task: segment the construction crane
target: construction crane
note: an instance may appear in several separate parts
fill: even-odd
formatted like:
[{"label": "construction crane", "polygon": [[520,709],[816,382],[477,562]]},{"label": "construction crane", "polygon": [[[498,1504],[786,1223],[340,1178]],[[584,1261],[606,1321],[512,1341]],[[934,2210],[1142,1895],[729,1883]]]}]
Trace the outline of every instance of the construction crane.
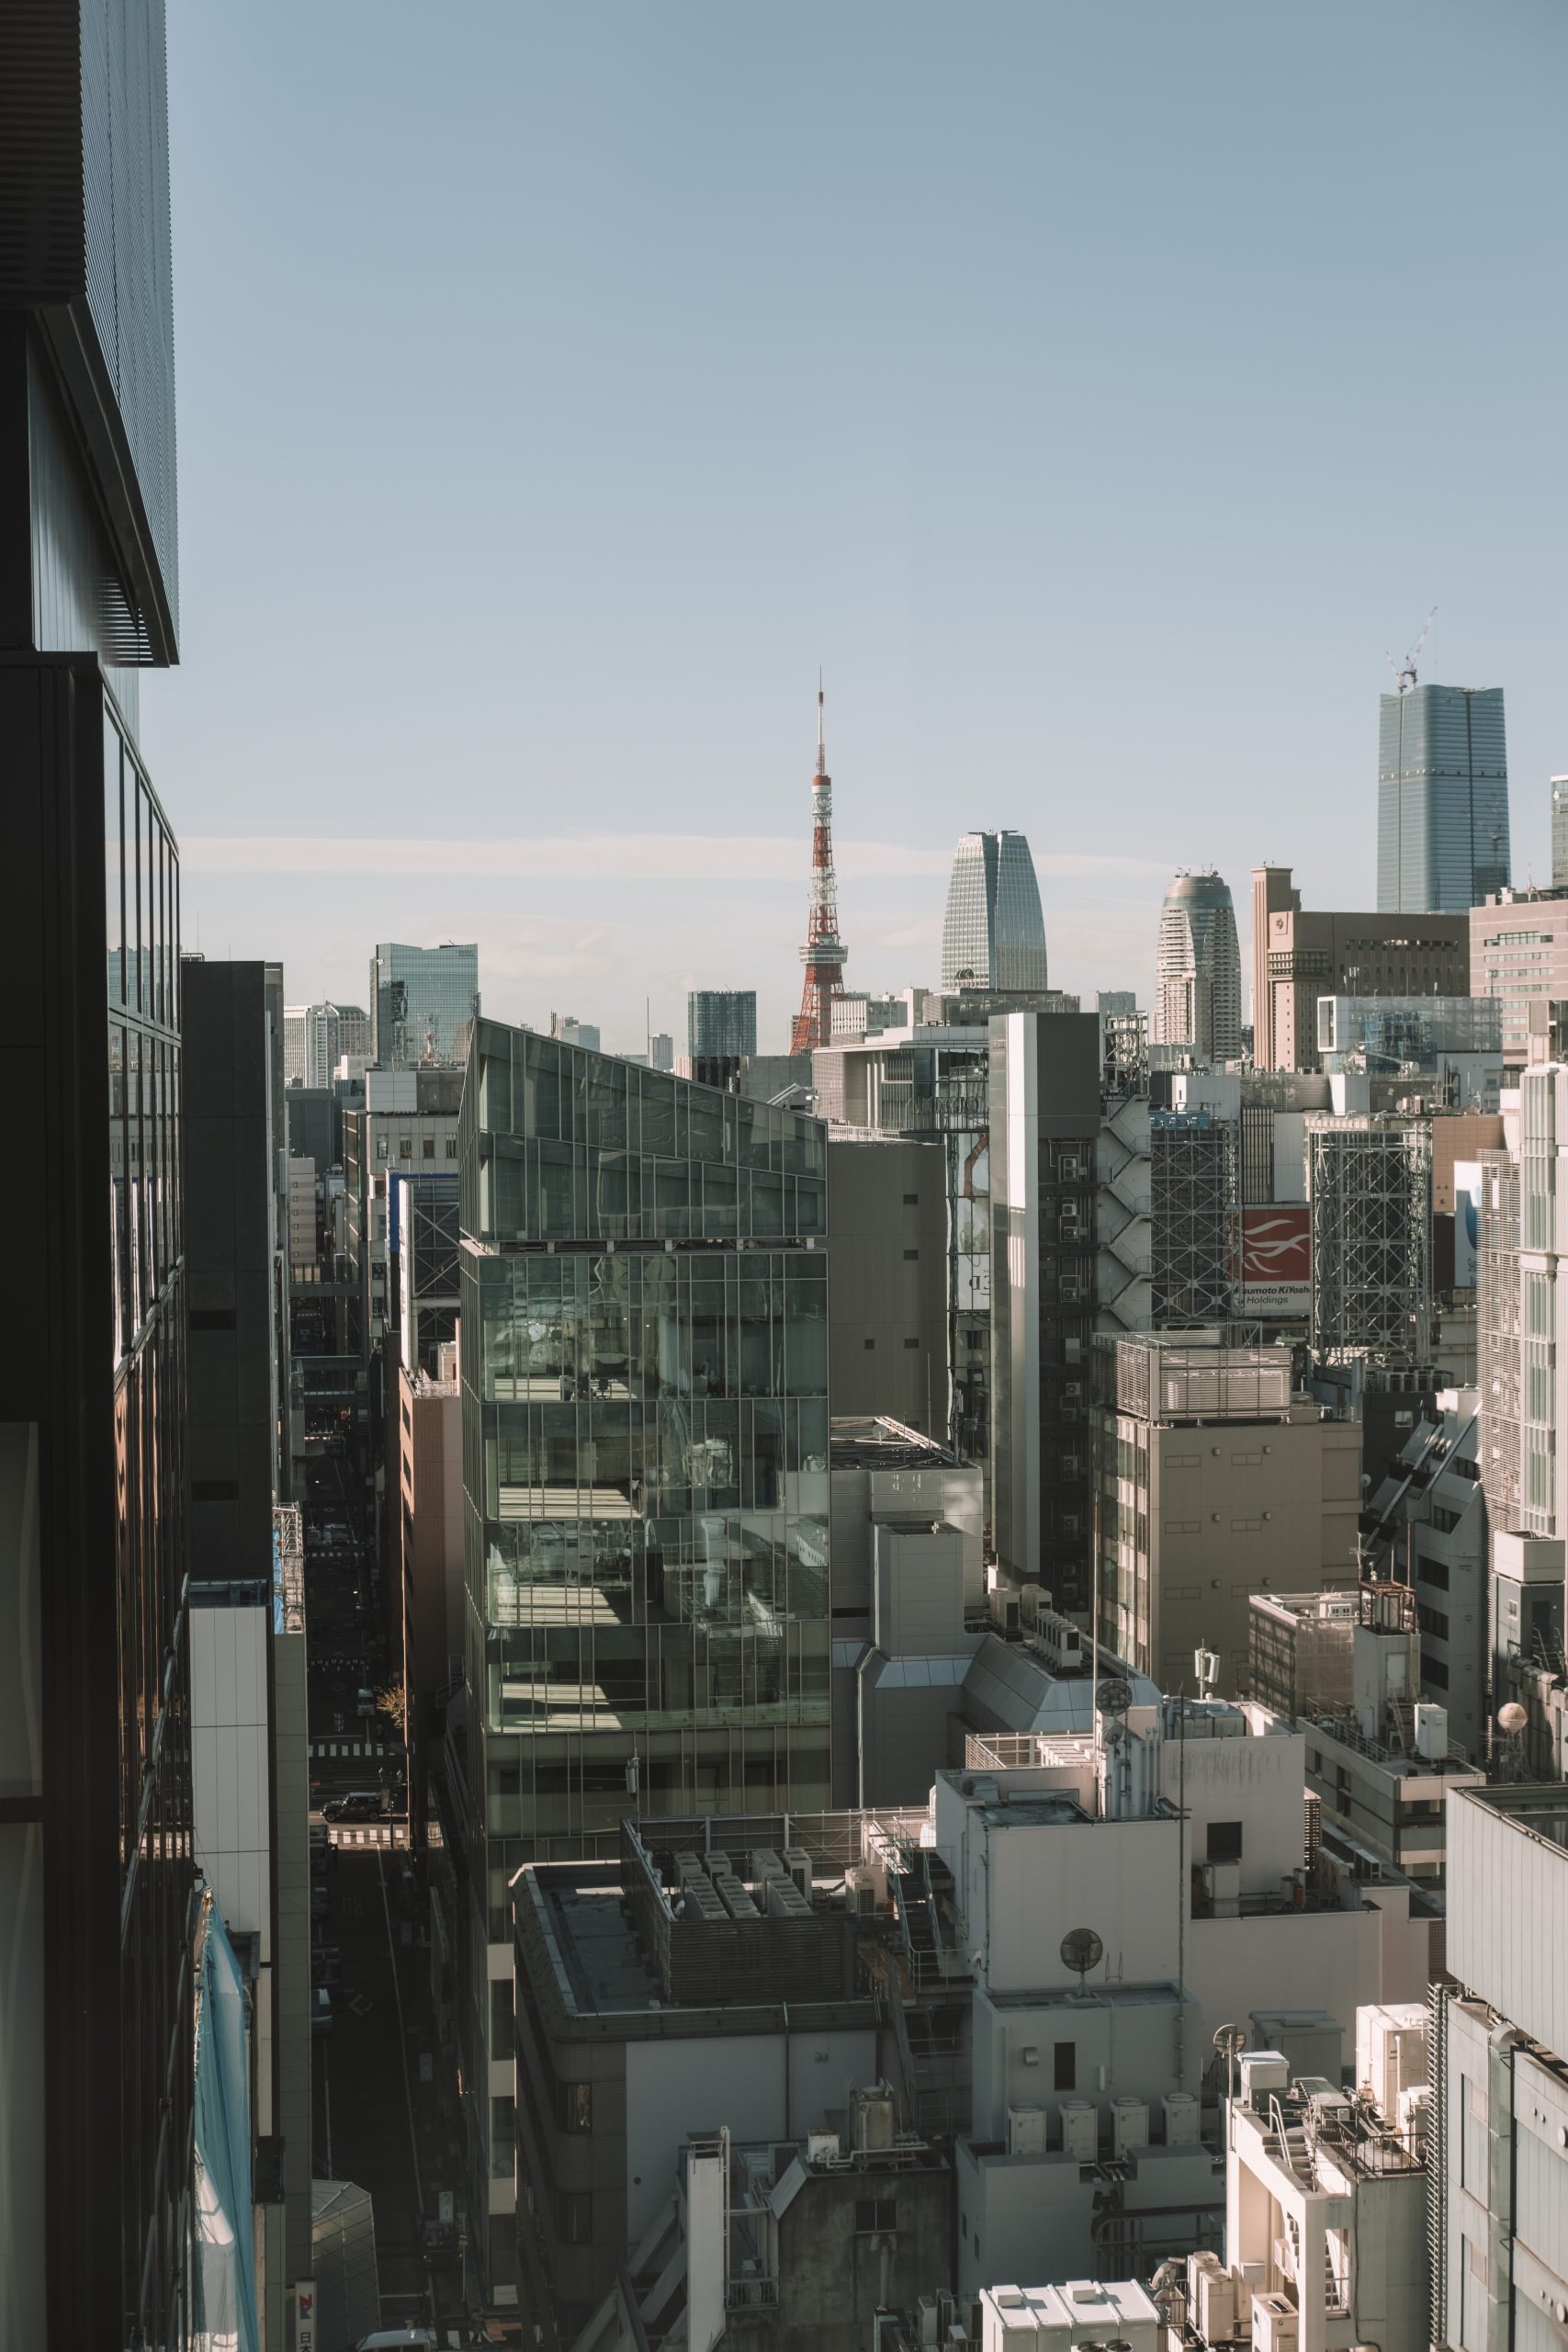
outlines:
[{"label": "construction crane", "polygon": [[1402,695],[1417,684],[1416,662],[1430,629],[1437,608],[1434,605],[1423,628],[1402,664],[1396,664],[1391,652],[1385,651],[1385,659],[1395,678],[1397,694]]}]

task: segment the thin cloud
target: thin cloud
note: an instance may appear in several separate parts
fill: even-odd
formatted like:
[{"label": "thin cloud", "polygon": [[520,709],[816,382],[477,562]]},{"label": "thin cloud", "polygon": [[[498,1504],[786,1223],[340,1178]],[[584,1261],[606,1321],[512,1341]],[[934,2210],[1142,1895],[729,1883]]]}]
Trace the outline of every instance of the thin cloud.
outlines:
[{"label": "thin cloud", "polygon": [[[807,846],[800,838],[666,834],[628,834],[484,840],[300,836],[186,836],[181,842],[182,866],[189,874],[370,875],[418,877],[476,876],[562,880],[659,879],[691,883],[796,880],[805,872]],[[952,849],[849,840],[836,843],[836,861],[845,878],[947,875]],[[1164,865],[1139,858],[1043,854],[1034,861],[1043,873],[1056,875],[1164,873]]]}]

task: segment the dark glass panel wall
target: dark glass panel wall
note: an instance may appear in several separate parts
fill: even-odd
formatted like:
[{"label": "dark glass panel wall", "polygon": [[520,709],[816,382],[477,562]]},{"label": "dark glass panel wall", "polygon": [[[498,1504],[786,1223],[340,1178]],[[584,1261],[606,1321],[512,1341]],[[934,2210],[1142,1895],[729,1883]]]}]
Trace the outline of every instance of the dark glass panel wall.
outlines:
[{"label": "dark glass panel wall", "polygon": [[630,1760],[643,1801],[801,1805],[825,1782],[829,1640],[827,1315],[824,1132],[818,1124],[535,1035],[481,1022],[465,1096],[462,1333],[472,1695],[495,1771],[479,1795],[492,1829],[540,1854],[609,1839],[626,1807]]}]

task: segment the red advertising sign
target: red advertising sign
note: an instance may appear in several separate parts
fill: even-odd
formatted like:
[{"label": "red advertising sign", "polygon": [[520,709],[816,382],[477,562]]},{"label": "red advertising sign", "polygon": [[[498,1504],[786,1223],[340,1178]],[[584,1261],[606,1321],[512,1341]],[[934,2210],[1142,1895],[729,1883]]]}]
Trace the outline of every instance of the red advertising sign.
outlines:
[{"label": "red advertising sign", "polygon": [[1303,1204],[1253,1204],[1242,1209],[1241,1276],[1244,1312],[1263,1316],[1293,1317],[1306,1313],[1310,1304],[1311,1261],[1310,1207]]}]

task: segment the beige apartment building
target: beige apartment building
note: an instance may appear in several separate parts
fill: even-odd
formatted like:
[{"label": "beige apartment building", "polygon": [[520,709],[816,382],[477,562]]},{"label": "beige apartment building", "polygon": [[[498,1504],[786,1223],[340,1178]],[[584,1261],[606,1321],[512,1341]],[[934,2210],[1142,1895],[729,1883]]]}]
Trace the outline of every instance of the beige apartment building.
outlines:
[{"label": "beige apartment building", "polygon": [[1286,1594],[1356,1586],[1361,1430],[1355,1421],[1334,1419],[1292,1389],[1289,1347],[1224,1347],[1212,1334],[1185,1332],[1096,1337],[1093,1444],[1100,1640],[1168,1692],[1195,1687],[1194,1654],[1201,1646],[1219,1654],[1217,1689],[1223,1696],[1244,1694],[1249,1687],[1250,1595],[1272,1589]]},{"label": "beige apartment building", "polygon": [[1314,1071],[1322,1067],[1317,1048],[1317,1001],[1321,996],[1464,996],[1472,990],[1471,914],[1304,911],[1289,866],[1264,865],[1254,869],[1252,892],[1254,1061],[1258,1069]]},{"label": "beige apartment building", "polygon": [[1568,888],[1511,890],[1491,896],[1470,911],[1470,994],[1499,998],[1502,1008],[1502,1043],[1505,1066],[1517,1071],[1526,1064],[1531,1007],[1568,998]]}]

